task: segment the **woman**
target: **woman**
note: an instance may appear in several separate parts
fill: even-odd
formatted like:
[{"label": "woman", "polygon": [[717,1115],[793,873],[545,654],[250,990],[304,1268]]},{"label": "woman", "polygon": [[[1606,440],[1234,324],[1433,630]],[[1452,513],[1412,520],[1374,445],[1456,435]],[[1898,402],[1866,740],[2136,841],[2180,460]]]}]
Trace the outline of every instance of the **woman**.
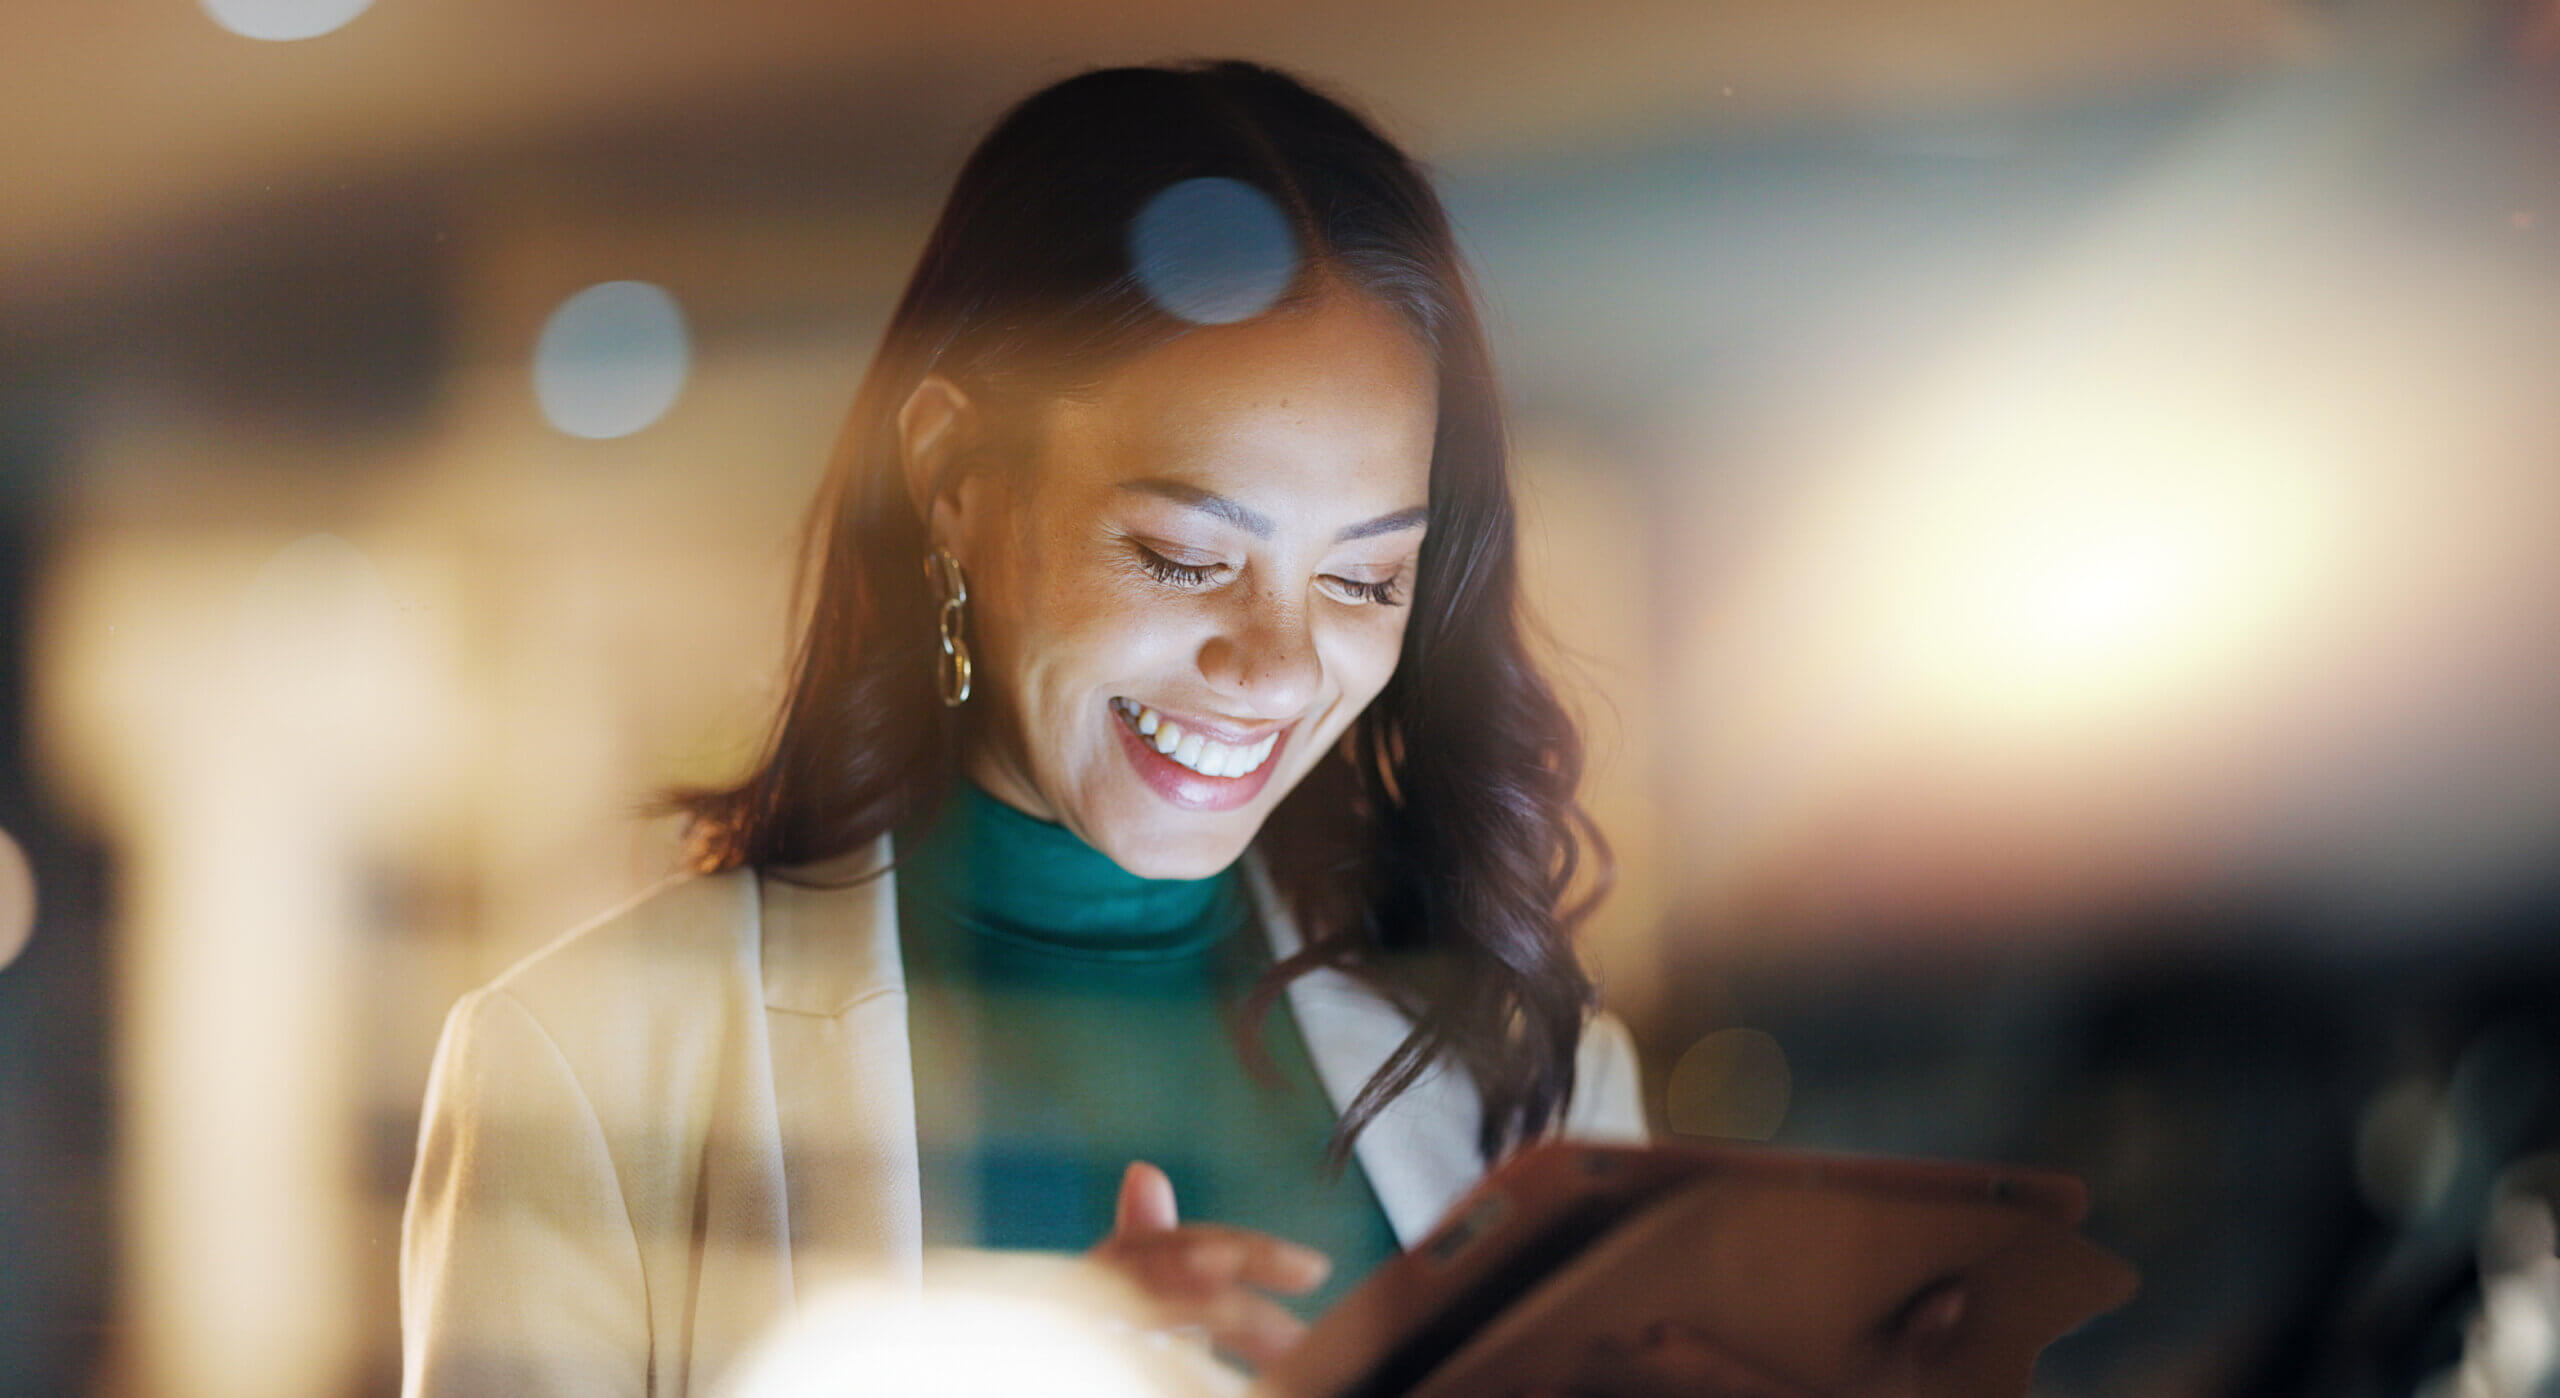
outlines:
[{"label": "woman", "polygon": [[[819,1279],[857,1268],[913,1275],[928,1244],[1082,1249],[1247,1360],[1278,1353],[1301,1323],[1272,1298],[1343,1280],[1423,1233],[1492,1158],[1544,1133],[1641,1134],[1631,1054],[1570,952],[1565,894],[1584,846],[1577,736],[1522,646],[1504,436],[1488,355],[1444,213],[1413,164],[1356,117],[1277,72],[1230,63],[1089,73],[1035,95],[1003,119],[966,164],[860,391],[811,531],[813,590],[788,699],[763,763],[737,787],[689,794],[701,869],[533,957],[456,1007],[437,1058],[403,1241],[409,1391],[696,1390]],[[1182,1222],[1165,1167],[1218,1224]]]}]

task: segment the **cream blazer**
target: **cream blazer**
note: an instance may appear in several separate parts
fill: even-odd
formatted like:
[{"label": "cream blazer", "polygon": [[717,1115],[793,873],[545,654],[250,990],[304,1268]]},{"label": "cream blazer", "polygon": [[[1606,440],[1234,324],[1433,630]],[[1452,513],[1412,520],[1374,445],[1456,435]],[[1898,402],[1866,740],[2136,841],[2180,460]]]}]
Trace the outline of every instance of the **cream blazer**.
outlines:
[{"label": "cream blazer", "polygon": [[[430,1078],[401,1242],[404,1394],[710,1394],[725,1366],[815,1287],[848,1276],[918,1278],[923,1257],[907,999],[897,944],[893,876],[822,889],[736,871],[673,881],[553,944],[461,1000],[449,1015]],[[1356,1141],[1356,1155],[1395,1233],[1409,1247],[1478,1176],[1476,1095],[1461,1073],[1436,1070],[1394,1101]],[[1336,971],[1297,979],[1287,994],[1321,1082],[1339,1111],[1406,1034],[1409,1023],[1380,996]],[[1640,1139],[1645,1132],[1634,1057],[1624,1026],[1604,1015],[1585,1032],[1567,1133],[1597,1139]],[[1276,956],[1296,950],[1300,936],[1258,865],[1248,862],[1252,890]],[[885,859],[887,844],[819,873],[834,879]]]}]

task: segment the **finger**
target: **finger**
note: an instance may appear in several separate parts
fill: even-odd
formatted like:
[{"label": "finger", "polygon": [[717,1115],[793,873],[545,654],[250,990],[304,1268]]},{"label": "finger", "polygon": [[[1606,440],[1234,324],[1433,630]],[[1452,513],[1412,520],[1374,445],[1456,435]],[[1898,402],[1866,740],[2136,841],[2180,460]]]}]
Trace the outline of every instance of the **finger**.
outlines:
[{"label": "finger", "polygon": [[1321,1251],[1265,1233],[1240,1229],[1222,1229],[1241,1250],[1241,1260],[1235,1274],[1238,1281],[1251,1286],[1288,1295],[1306,1294],[1321,1285],[1331,1272],[1331,1259]]},{"label": "finger", "polygon": [[1124,1172],[1116,1203],[1114,1233],[1122,1235],[1170,1230],[1178,1226],[1177,1202],[1171,1181],[1161,1169],[1145,1161],[1132,1161]]},{"label": "finger", "polygon": [[1330,1257],[1319,1251],[1266,1233],[1228,1225],[1190,1224],[1165,1232],[1121,1237],[1114,1248],[1150,1275],[1179,1276],[1202,1286],[1242,1284],[1284,1294],[1303,1294],[1322,1284],[1331,1271]]},{"label": "finger", "polygon": [[1297,1344],[1307,1330],[1305,1323],[1274,1301],[1250,1292],[1231,1288],[1221,1293],[1200,1318],[1216,1347],[1259,1368],[1273,1363]]}]

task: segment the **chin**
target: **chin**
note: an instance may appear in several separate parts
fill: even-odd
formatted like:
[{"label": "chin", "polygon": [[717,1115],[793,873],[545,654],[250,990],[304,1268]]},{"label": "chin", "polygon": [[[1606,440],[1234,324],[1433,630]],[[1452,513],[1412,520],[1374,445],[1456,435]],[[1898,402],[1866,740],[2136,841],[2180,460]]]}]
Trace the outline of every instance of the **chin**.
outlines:
[{"label": "chin", "polygon": [[[1174,832],[1153,821],[1147,823],[1155,828],[1125,829],[1089,842],[1126,871],[1142,878],[1194,880],[1214,876],[1232,865],[1247,849],[1259,825],[1237,831],[1224,828],[1206,829],[1196,825]],[[1213,824],[1225,828],[1237,822],[1218,820]]]}]

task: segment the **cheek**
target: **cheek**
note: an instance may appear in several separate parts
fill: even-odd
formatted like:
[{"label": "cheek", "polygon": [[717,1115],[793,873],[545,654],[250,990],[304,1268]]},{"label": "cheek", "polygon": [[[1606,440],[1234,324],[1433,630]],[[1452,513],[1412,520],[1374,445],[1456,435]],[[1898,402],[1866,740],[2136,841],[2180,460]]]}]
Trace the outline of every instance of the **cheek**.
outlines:
[{"label": "cheek", "polygon": [[1364,709],[1391,678],[1399,660],[1408,612],[1396,608],[1389,618],[1355,618],[1342,625],[1328,658],[1342,692],[1346,717]]},{"label": "cheek", "polygon": [[1123,692],[1184,654],[1184,633],[1179,617],[1127,581],[1099,568],[1024,568],[1010,579],[1028,587],[1020,606],[1008,609],[989,638],[1007,675],[1008,687],[1027,708],[1029,722],[1079,717],[1095,701]]}]

